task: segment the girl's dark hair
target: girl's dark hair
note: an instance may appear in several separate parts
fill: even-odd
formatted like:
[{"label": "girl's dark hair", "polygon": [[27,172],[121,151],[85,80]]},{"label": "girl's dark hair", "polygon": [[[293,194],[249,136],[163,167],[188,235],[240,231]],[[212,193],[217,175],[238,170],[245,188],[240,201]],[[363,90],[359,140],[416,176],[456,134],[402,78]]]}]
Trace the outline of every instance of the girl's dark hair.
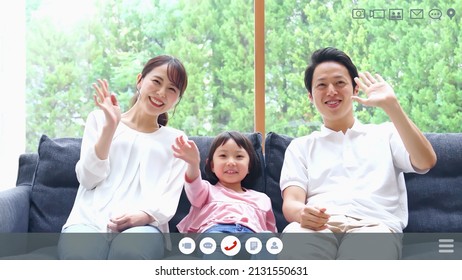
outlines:
[{"label": "girl's dark hair", "polygon": [[[180,91],[179,97],[180,101],[187,87],[188,81],[187,73],[184,66],[181,61],[174,57],[169,55],[160,55],[150,59],[145,65],[141,73],[140,80],[142,79],[150,72],[155,68],[159,67],[167,63],[167,74],[168,78]],[[168,113],[166,112],[158,116],[158,123],[161,125],[166,126],[168,122]],[[137,91],[130,101],[130,109],[137,101],[139,96],[139,92]]]},{"label": "girl's dark hair", "polygon": [[239,132],[235,131],[225,131],[216,136],[212,143],[207,156],[205,166],[205,171],[207,179],[211,184],[215,184],[219,181],[218,179],[212,170],[213,156],[215,152],[218,148],[226,143],[230,139],[234,140],[239,147],[244,149],[248,153],[249,157],[249,172],[240,184],[245,188],[254,189],[255,185],[262,172],[260,168],[260,160],[250,140],[243,134]]},{"label": "girl's dark hair", "polygon": [[313,74],[316,67],[320,64],[324,62],[336,62],[346,67],[349,73],[350,77],[352,81],[353,88],[357,87],[356,86],[356,82],[354,80],[355,77],[358,77],[358,71],[356,67],[348,55],[342,51],[332,47],[328,47],[319,49],[312,54],[310,63],[307,67],[305,71],[304,82],[306,88],[311,95],[312,91],[312,84]]}]

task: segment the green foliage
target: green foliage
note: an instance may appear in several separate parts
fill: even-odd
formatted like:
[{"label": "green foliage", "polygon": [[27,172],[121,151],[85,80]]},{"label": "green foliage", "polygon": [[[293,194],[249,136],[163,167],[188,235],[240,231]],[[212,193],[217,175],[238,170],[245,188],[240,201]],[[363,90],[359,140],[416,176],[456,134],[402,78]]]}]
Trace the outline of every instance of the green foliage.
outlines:
[{"label": "green foliage", "polygon": [[180,26],[171,33],[172,40],[166,45],[166,51],[182,58],[189,73],[189,84],[186,94],[178,107],[170,125],[183,128],[190,135],[214,135],[224,130],[235,129],[248,132],[253,131],[253,114],[254,86],[253,77],[254,73],[253,20],[252,1],[186,1],[178,2],[178,10],[182,14],[177,18],[171,18],[172,22],[169,26]]},{"label": "green foliage", "polygon": [[[254,23],[253,0],[160,0],[156,1],[134,0],[96,0],[96,15],[69,28],[60,26],[50,20],[33,17],[34,11],[42,6],[41,0],[27,0],[27,149],[36,152],[37,140],[44,133],[52,137],[82,136],[86,116],[94,108],[92,83],[100,78],[109,80],[111,91],[116,92],[124,111],[128,108],[129,100],[134,93],[137,75],[149,58],[164,53],[174,55],[183,61],[188,72],[189,80],[187,91],[171,117],[170,125],[183,130],[190,135],[214,135],[224,130],[233,129],[249,132],[254,130]],[[429,0],[405,2],[399,0],[399,7],[405,11],[403,20],[380,19],[353,19],[351,10],[355,8],[372,9],[394,7],[394,1],[373,0],[367,1],[290,1],[274,0],[265,2],[266,130],[296,136],[304,135],[318,129],[323,120],[310,103],[303,82],[303,75],[312,51],[324,46],[335,46],[349,54],[360,70],[379,73],[392,84],[404,109],[415,123],[425,132],[462,132],[462,52],[460,15],[450,19],[445,16],[445,9],[452,7],[457,11],[462,11],[462,2],[433,1]],[[389,120],[382,110],[356,104],[356,115],[361,121],[377,123]],[[426,14],[431,8],[440,7],[443,11],[442,19],[409,20],[407,12],[414,7],[424,8]]]},{"label": "green foliage", "polygon": [[[267,131],[275,131],[300,136],[317,129],[321,121],[313,106],[309,104],[303,84],[303,70],[309,62],[309,55],[316,49],[327,46],[334,46],[347,52],[360,70],[379,73],[392,84],[404,109],[412,120],[425,132],[462,132],[461,106],[462,72],[462,63],[460,17],[451,19],[445,16],[446,9],[452,7],[457,11],[462,10],[462,4],[455,1],[414,1],[410,2],[392,1],[356,1],[356,6],[350,0],[339,1],[268,1],[266,12],[267,39],[266,43],[267,71],[267,96],[269,100],[267,110]],[[382,110],[356,105],[356,115],[361,121],[377,123],[389,120]],[[352,19],[353,8],[365,9],[367,15],[371,9],[385,9],[385,19],[367,18],[365,19]],[[392,7],[403,9],[404,20],[389,20],[387,10]],[[408,14],[411,8],[424,8],[425,20],[410,20]],[[430,19],[427,15],[429,10],[439,6],[443,12],[441,20]],[[293,129],[294,122],[299,129]]]}]

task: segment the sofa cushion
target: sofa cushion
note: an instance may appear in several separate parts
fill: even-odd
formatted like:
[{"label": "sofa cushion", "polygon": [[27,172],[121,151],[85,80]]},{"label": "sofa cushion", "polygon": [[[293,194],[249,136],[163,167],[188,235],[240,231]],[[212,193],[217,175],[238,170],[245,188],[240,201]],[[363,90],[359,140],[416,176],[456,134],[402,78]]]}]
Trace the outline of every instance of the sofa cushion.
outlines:
[{"label": "sofa cushion", "polygon": [[270,197],[272,201],[273,210],[275,214],[278,231],[281,232],[285,227],[288,224],[283,215],[282,210],[282,199],[279,181],[285,153],[286,150],[293,138],[285,135],[278,134],[274,132],[269,132],[266,137],[265,142],[265,160],[266,164],[265,168],[266,180],[266,192]]},{"label": "sofa cushion", "polygon": [[432,145],[437,155],[437,164],[427,174],[421,175],[410,173],[405,175],[408,196],[409,218],[409,222],[405,232],[462,232],[462,142],[462,133],[427,133],[425,135]]},{"label": "sofa cushion", "polygon": [[29,216],[29,232],[60,232],[71,210],[79,184],[76,177],[75,166],[80,156],[81,138],[63,138],[51,139],[47,136],[43,135],[40,140],[38,150],[38,161],[32,186],[30,215]]},{"label": "sofa cushion", "polygon": [[16,182],[16,186],[32,186],[33,178],[36,167],[38,160],[38,154],[36,153],[27,153],[25,154],[21,154],[19,158],[19,161],[18,174]]},{"label": "sofa cushion", "polygon": [[[253,145],[258,157],[261,164],[261,175],[253,186],[248,186],[248,188],[263,192],[265,192],[265,180],[264,176],[265,172],[264,163],[264,159],[262,149],[262,138],[261,134],[256,132],[257,133],[244,133],[249,139]],[[207,179],[205,173],[205,160],[212,142],[215,137],[211,136],[190,136],[189,139],[195,142],[200,152],[201,164],[200,162],[201,175],[203,179]],[[175,215],[170,222],[169,225],[170,232],[178,232],[176,226],[187,214],[189,212],[190,206],[189,200],[188,200],[184,190],[183,190],[177,211]]]}]

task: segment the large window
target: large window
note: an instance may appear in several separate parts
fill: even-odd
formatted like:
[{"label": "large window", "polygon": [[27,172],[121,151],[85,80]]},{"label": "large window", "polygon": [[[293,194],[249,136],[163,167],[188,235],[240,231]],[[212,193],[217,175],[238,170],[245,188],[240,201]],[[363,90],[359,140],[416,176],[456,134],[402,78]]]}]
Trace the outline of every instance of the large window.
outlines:
[{"label": "large window", "polygon": [[[224,130],[233,129],[253,132],[254,86],[254,26],[252,1],[192,1],[188,0],[176,1],[113,0],[75,1],[77,7],[65,5],[58,1],[43,1],[28,2],[27,33],[27,149],[35,152],[38,138],[44,133],[52,137],[81,136],[86,116],[95,108],[91,84],[99,78],[108,79],[112,91],[116,92],[125,111],[135,90],[136,77],[148,59],[159,54],[170,54],[182,59],[189,74],[189,83],[186,93],[171,117],[170,125],[183,130],[190,135],[214,135]],[[61,7],[81,16],[69,22],[57,9]],[[51,13],[46,13],[47,8],[53,9]]]},{"label": "large window", "polygon": [[[134,88],[136,75],[148,58],[163,53],[175,55],[185,62],[190,78],[187,92],[175,111],[170,124],[184,130],[190,135],[213,135],[228,129],[254,131],[254,1],[233,1],[227,0],[189,1],[97,0],[75,1],[75,6],[57,1],[27,1],[27,149],[35,152],[37,140],[43,132],[53,137],[81,135],[86,115],[95,108],[92,99],[93,90],[91,84],[98,78],[106,78],[126,109]],[[447,9],[462,10],[461,5],[449,0],[437,7],[431,0],[407,2],[400,1],[282,1],[265,1],[265,130],[299,136],[317,129],[322,121],[309,101],[303,83],[303,73],[312,51],[323,46],[334,46],[348,53],[361,71],[379,72],[392,83],[405,110],[424,132],[447,132],[462,131],[462,103],[461,84],[462,70],[460,17],[447,16]],[[383,111],[357,105],[357,117],[366,122],[382,122],[388,120]],[[431,9],[441,11],[441,17],[430,16]],[[410,13],[422,10],[422,18]]]},{"label": "large window", "polygon": [[25,32],[25,21],[24,14],[25,2],[20,0],[15,2],[5,1],[0,2],[0,79],[2,102],[0,110],[0,189],[14,187],[17,173],[19,155],[24,152],[25,140],[25,85],[24,81],[25,73],[25,40],[24,36]]}]

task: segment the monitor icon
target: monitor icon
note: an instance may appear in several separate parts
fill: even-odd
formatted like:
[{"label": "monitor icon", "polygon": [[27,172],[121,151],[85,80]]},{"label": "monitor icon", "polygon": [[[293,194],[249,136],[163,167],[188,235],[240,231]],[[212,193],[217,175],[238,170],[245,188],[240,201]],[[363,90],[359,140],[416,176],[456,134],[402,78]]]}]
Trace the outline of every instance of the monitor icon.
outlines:
[{"label": "monitor icon", "polygon": [[403,20],[403,9],[389,9],[389,20]]}]

